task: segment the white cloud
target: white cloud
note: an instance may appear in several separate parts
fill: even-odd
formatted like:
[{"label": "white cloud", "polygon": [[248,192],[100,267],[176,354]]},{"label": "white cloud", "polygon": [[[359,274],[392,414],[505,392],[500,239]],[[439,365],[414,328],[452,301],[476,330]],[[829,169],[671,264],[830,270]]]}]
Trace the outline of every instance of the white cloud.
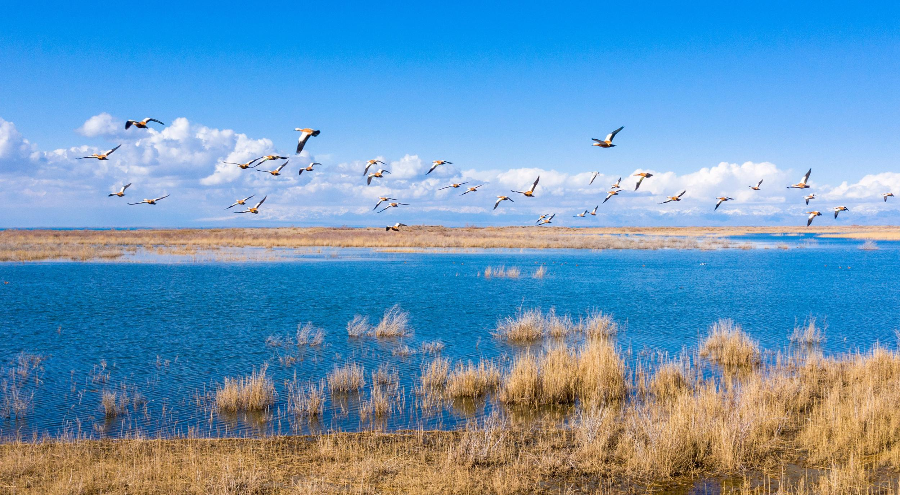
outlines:
[{"label": "white cloud", "polygon": [[[430,164],[412,152],[394,160],[380,156],[392,173],[366,186],[365,160],[335,163],[334,155],[313,146],[291,160],[280,178],[222,163],[241,162],[279,151],[270,138],[250,137],[235,130],[211,128],[180,117],[164,128],[124,129],[122,121],[104,113],[90,118],[77,130],[80,134],[109,141],[101,147],[84,145],[44,152],[22,136],[10,122],[0,119],[0,171],[8,172],[0,183],[0,194],[22,206],[34,208],[43,225],[89,225],[189,225],[193,224],[254,225],[261,224],[380,225],[390,221],[454,225],[531,223],[538,213],[556,213],[558,225],[614,225],[745,224],[802,223],[807,209],[801,198],[807,192],[784,188],[797,181],[804,171],[784,170],[769,162],[721,163],[684,174],[652,168],[642,169],[655,174],[634,191],[637,170],[606,170],[590,185],[591,172],[570,173],[552,168],[458,169],[448,164],[425,176]],[[820,197],[817,207],[824,210],[842,202],[850,208],[855,222],[882,222],[900,206],[880,201],[880,193],[890,190],[900,193],[900,174],[889,172],[865,176],[856,183],[845,182],[836,187],[810,182]],[[134,182],[128,193],[137,199],[170,192],[173,196],[158,208],[138,210],[121,209],[122,202],[105,196],[125,182]],[[222,209],[237,198],[270,195],[259,216],[225,215]],[[380,196],[396,198],[411,205],[377,214],[371,211]],[[123,146],[106,161],[74,159],[118,145]],[[541,178],[534,199],[510,194],[510,190],[527,190],[539,174]],[[485,184],[476,192],[461,196],[466,188],[439,190],[453,182],[468,182],[467,186]],[[622,193],[602,205],[610,186],[622,176]],[[571,218],[575,214],[600,204],[597,218]],[[325,165],[298,177],[297,169],[315,160]],[[497,195],[512,195],[516,201],[492,210]],[[681,203],[657,204],[683,189],[687,191]],[[38,220],[4,218],[6,225],[26,226]],[[716,196],[734,197],[714,212]],[[762,191],[749,189],[762,178]],[[285,139],[288,153],[293,141]]]}]

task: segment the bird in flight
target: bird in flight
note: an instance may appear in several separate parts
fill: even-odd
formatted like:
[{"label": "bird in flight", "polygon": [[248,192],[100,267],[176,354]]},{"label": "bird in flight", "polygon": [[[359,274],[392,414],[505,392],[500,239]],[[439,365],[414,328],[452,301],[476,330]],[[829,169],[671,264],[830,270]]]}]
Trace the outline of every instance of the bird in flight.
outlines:
[{"label": "bird in flight", "polygon": [[386,207],[381,210],[377,212],[380,213],[390,208],[396,208],[400,206],[404,206],[409,205],[404,203],[390,202]]},{"label": "bird in flight", "polygon": [[273,176],[277,176],[281,175],[281,172],[285,167],[288,164],[289,160],[286,160],[286,161],[273,170],[259,170],[257,171],[268,173]]},{"label": "bird in flight", "polygon": [[267,155],[259,158],[260,162],[258,165],[261,165],[263,162],[272,160],[283,159],[287,159],[289,158],[285,156],[275,155]]},{"label": "bird in flight", "polygon": [[379,201],[378,202],[373,209],[374,210],[378,208],[383,202],[392,201],[397,201],[396,198],[384,197],[379,197]]},{"label": "bird in flight", "polygon": [[430,174],[431,172],[435,170],[438,166],[447,164],[451,164],[453,163],[445,160],[436,160],[432,162],[432,165],[428,172],[426,172],[426,175]]},{"label": "bird in flight", "polygon": [[239,205],[243,205],[245,204],[247,200],[251,199],[254,195],[252,195],[243,199],[239,199],[234,202],[233,204],[226,208],[226,210]]},{"label": "bird in flight", "polygon": [[635,188],[635,192],[639,187],[644,179],[649,178],[653,176],[653,174],[644,172],[640,172],[633,175],[633,176],[637,176],[641,178],[637,181]]},{"label": "bird in flight", "polygon": [[449,185],[438,189],[438,190],[442,190],[450,188],[458,188],[463,185],[468,183],[468,181],[464,182],[458,183],[453,183]]},{"label": "bird in flight", "polygon": [[494,205],[493,209],[496,210],[499,204],[503,201],[509,201],[514,202],[510,197],[506,196],[497,196],[497,200]]},{"label": "bird in flight", "polygon": [[534,197],[534,191],[540,179],[540,176],[538,176],[533,183],[531,187],[531,188],[526,191],[519,191],[511,190],[511,192],[523,194],[526,197]]},{"label": "bird in flight", "polygon": [[538,225],[541,225],[550,224],[552,220],[555,216],[555,213],[554,213],[545,218],[541,220],[539,220]]},{"label": "bird in flight", "polygon": [[155,122],[160,124],[164,126],[165,124],[158,120],[153,118],[146,118],[140,121],[131,120],[127,120],[125,124],[125,128],[126,130],[133,126],[137,128],[147,128],[149,122]]},{"label": "bird in flight", "polygon": [[257,163],[257,165],[251,167],[253,164],[265,157],[259,157],[245,163],[229,162],[223,162],[223,163],[236,165],[237,166],[241,169],[255,168],[255,167],[259,165],[259,163]]},{"label": "bird in flight", "polygon": [[263,203],[266,200],[267,196],[263,196],[265,197],[253,207],[249,207],[245,210],[241,211],[236,211],[233,213],[244,214],[242,213],[247,213],[258,214],[259,213],[258,209]]},{"label": "bird in flight", "polygon": [[592,171],[592,176],[589,183],[590,186],[600,173],[598,171],[594,171],[593,173]]},{"label": "bird in flight", "polygon": [[806,205],[809,205],[809,201],[815,199],[816,199],[816,195],[813,193],[804,197]]},{"label": "bird in flight", "polygon": [[894,197],[894,194],[891,192],[887,192],[889,193],[883,193],[882,195],[885,203],[886,201],[887,203],[887,198],[890,197]]},{"label": "bird in flight", "polygon": [[722,203],[726,201],[733,200],[733,198],[727,197],[717,197],[719,198],[715,198],[718,200],[714,209],[714,211],[718,209],[718,208]]},{"label": "bird in flight", "polygon": [[848,207],[842,206],[838,206],[833,208],[834,214],[834,218],[836,219],[841,211],[849,211]]},{"label": "bird in flight", "polygon": [[401,223],[397,222],[399,223],[396,223],[392,226],[387,226],[385,227],[385,231],[391,231],[398,232],[400,231],[400,227],[404,227],[408,225]]},{"label": "bird in flight", "polygon": [[478,188],[483,186],[485,184],[479,184],[479,185],[468,187],[466,191],[461,194],[462,195],[460,196],[465,195],[471,192],[476,192]]},{"label": "bird in flight", "polygon": [[168,193],[167,195],[153,199],[145,199],[140,202],[134,203],[127,203],[130,205],[138,205],[143,204],[156,205],[158,201],[159,201],[168,197]]},{"label": "bird in flight", "polygon": [[540,224],[542,220],[543,220],[549,216],[548,214],[541,214],[539,218],[535,223],[538,224]]},{"label": "bird in flight", "polygon": [[763,182],[763,179],[761,179],[757,184],[756,186],[747,186],[753,190],[757,191],[760,190],[760,187]]},{"label": "bird in flight", "polygon": [[593,144],[591,145],[604,148],[610,148],[616,146],[612,142],[613,138],[625,127],[623,126],[609,133],[606,138],[603,140],[592,138]]},{"label": "bird in flight", "polygon": [[807,225],[808,226],[810,226],[813,220],[816,216],[821,216],[821,213],[818,211],[811,211],[805,213],[809,214]]},{"label": "bird in flight", "polygon": [[314,170],[313,166],[317,165],[321,165],[323,164],[316,162],[311,163],[311,164],[304,168],[300,168],[298,175],[302,175],[303,171],[311,172]]},{"label": "bird in flight", "polygon": [[121,187],[121,189],[117,192],[107,194],[110,198],[112,196],[123,197],[126,189],[131,186],[131,183],[128,183]]},{"label": "bird in flight", "polygon": [[615,189],[609,191],[606,197],[602,203],[604,203],[606,202],[612,197],[619,194],[619,190]]},{"label": "bird in flight", "polygon": [[369,170],[373,165],[378,164],[387,165],[382,161],[377,159],[367,160],[363,175],[367,175]]},{"label": "bird in flight", "polygon": [[121,144],[104,153],[100,154],[93,154],[89,156],[82,157],[78,157],[75,159],[95,159],[103,161],[108,160],[108,156],[120,148]]},{"label": "bird in flight", "polygon": [[584,211],[578,214],[573,216],[574,217],[579,217],[584,218],[589,212],[588,210],[584,210]]},{"label": "bird in flight", "polygon": [[808,170],[808,171],[798,183],[790,186],[787,186],[787,188],[794,188],[803,189],[808,188],[811,186],[807,185],[807,180],[808,180],[811,173],[811,169]]},{"label": "bird in flight", "polygon": [[306,143],[311,136],[318,136],[320,133],[320,131],[309,128],[295,128],[295,130],[301,133],[298,139],[298,144],[296,150],[296,154],[300,154],[302,151]]},{"label": "bird in flight", "polygon": [[620,183],[622,179],[621,177],[610,187],[613,189],[621,189]]},{"label": "bird in flight", "polygon": [[380,168],[377,172],[371,173],[368,176],[367,181],[367,185],[370,185],[373,178],[383,178],[383,174],[390,174],[390,172],[386,170]]},{"label": "bird in flight", "polygon": [[674,196],[668,196],[666,200],[660,203],[661,204],[665,204],[671,202],[676,202],[681,201],[681,197],[686,193],[685,189],[678,194]]},{"label": "bird in flight", "polygon": [[600,205],[596,205],[594,209],[590,212],[590,215],[595,216],[596,216],[597,213],[596,213],[599,206]]}]

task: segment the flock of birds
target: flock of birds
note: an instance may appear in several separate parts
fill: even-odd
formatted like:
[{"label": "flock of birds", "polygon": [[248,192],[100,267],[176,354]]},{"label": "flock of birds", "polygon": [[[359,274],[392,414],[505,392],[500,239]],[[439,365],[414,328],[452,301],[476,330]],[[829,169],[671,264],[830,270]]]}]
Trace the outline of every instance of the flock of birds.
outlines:
[{"label": "flock of birds", "polygon": [[[245,163],[227,162],[223,163],[234,165],[243,170],[252,169],[278,177],[290,161],[289,157],[277,155],[265,155]],[[363,172],[367,185],[371,185],[373,180],[382,178],[391,171],[379,167],[387,165],[382,161],[377,159],[367,160]],[[225,210],[244,205],[247,209],[234,211],[241,214],[258,214],[261,206],[266,200],[267,196],[251,207],[246,202],[255,196],[250,196],[237,200]],[[320,131],[310,128],[296,128],[295,131],[300,132],[295,154],[300,154],[310,138],[320,135]],[[390,197],[380,197],[373,210],[381,213],[389,209],[410,205]],[[603,139],[592,138],[592,145],[601,148],[611,148],[616,146],[613,142],[614,137],[625,128],[621,126],[610,133]],[[144,129],[152,122],[165,126],[163,122],[153,118],[146,118],[140,121],[128,120],[125,124],[126,131],[132,127]],[[539,174],[529,189],[521,191],[511,190],[511,193],[520,194],[527,198],[534,198],[540,179]],[[76,158],[106,160],[122,145],[119,145],[108,151]],[[621,193],[621,176],[611,187],[602,203],[606,203],[611,198]],[[788,186],[788,189],[809,189],[808,180],[811,174],[811,168],[798,183]],[[653,177],[653,173],[639,172],[632,175],[638,178],[633,189],[637,191],[645,179]],[[541,214],[535,224],[539,225],[551,224],[556,214]],[[434,160],[425,175],[429,175],[440,166],[453,163],[446,160]],[[681,201],[687,190],[683,190],[674,196],[668,196],[660,204]],[[154,205],[170,195],[166,195],[129,204],[134,205],[146,204]],[[277,160],[286,160],[271,170],[258,169],[263,163]],[[515,202],[510,196],[498,195],[493,207],[495,211],[503,201]],[[300,168],[298,175],[308,172],[314,172],[314,167],[323,165],[317,162],[312,162],[308,166]],[[596,216],[599,205],[590,210],[585,210],[573,217]],[[807,228],[816,217],[823,215],[819,210],[808,211]],[[460,182],[447,185],[437,190],[458,189],[470,182]],[[477,192],[485,183],[472,186],[468,186],[461,196]],[[122,185],[120,190],[108,196],[125,197],[125,191],[132,183]],[[398,231],[407,224],[396,223],[385,227],[385,231]],[[735,199],[725,196],[716,198],[715,210],[723,203]],[[832,208],[835,219],[841,211],[850,211],[846,206],[837,206]],[[812,193],[803,197],[807,206],[811,200],[816,199],[816,195]],[[752,190],[760,191],[763,180],[759,180],[756,185],[747,186]],[[589,185],[601,174],[597,171],[593,171]],[[891,192],[882,193],[884,201],[895,195]],[[378,210],[382,204],[387,205]]]}]

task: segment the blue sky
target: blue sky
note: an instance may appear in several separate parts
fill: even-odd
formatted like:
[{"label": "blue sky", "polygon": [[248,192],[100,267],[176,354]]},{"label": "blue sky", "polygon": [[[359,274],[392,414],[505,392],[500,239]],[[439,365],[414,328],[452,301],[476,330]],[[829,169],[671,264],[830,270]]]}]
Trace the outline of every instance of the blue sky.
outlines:
[{"label": "blue sky", "polygon": [[[386,223],[521,224],[543,212],[557,212],[565,225],[800,224],[806,220],[800,192],[784,190],[810,167],[820,210],[847,203],[853,213],[843,223],[897,223],[900,212],[879,200],[882,192],[900,193],[900,83],[900,4],[875,2],[858,9],[841,3],[723,5],[646,3],[636,7],[587,3],[565,5],[454,3],[445,5],[345,3],[331,5],[289,4],[261,7],[219,2],[196,4],[5,5],[0,21],[0,184],[5,204],[0,227],[81,226],[379,225]],[[283,181],[265,181],[255,173],[209,179],[223,159],[271,151],[292,152],[298,126],[323,130],[291,164]],[[586,221],[569,217],[605,198],[606,182],[640,169],[658,173],[638,193],[612,198],[603,216]],[[128,134],[112,131],[114,123],[150,116],[182,125],[176,137],[160,129]],[[379,186],[364,188],[360,164],[375,156],[402,170]],[[270,196],[263,213],[250,219],[221,213],[234,199],[252,193]],[[538,198],[491,210],[496,195],[528,184],[537,173],[543,176]],[[132,181],[131,200],[169,192],[168,205],[132,207],[104,195],[122,181]],[[469,179],[488,183],[477,200],[434,192],[448,182]],[[407,210],[371,214],[372,198],[385,193],[412,203]],[[73,160],[83,151],[105,150],[120,143],[126,145],[104,165]],[[614,149],[591,148],[589,140],[624,124]],[[424,182],[419,179],[432,159],[449,159],[455,166]],[[766,194],[747,196],[745,181],[766,175]],[[326,164],[314,177],[296,176],[297,166],[315,160]],[[583,188],[581,174],[596,170],[604,174],[602,187]],[[663,195],[688,189],[683,203],[660,206]],[[713,213],[714,195],[744,195]]]}]

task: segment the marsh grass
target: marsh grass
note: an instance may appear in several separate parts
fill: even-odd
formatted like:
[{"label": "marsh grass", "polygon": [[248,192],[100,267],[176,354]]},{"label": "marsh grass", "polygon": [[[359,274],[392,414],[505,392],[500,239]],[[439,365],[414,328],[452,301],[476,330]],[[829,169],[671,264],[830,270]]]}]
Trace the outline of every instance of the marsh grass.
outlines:
[{"label": "marsh grass", "polygon": [[515,317],[507,317],[499,322],[494,332],[495,337],[515,343],[525,344],[537,342],[544,337],[544,318],[542,312],[538,309],[524,310],[520,309]]},{"label": "marsh grass", "polygon": [[517,267],[511,267],[507,269],[505,266],[493,267],[488,265],[483,272],[484,278],[490,279],[491,278],[509,278],[516,279],[520,277],[522,271]]},{"label": "marsh grass", "polygon": [[328,386],[332,394],[337,393],[345,393],[356,392],[362,389],[365,385],[365,381],[364,370],[362,366],[353,362],[349,362],[342,366],[336,366],[327,376],[327,380]]},{"label": "marsh grass", "polygon": [[825,341],[824,332],[824,328],[819,328],[816,324],[816,318],[810,317],[800,326],[795,326],[789,340],[792,344],[810,347],[820,346]]},{"label": "marsh grass", "polygon": [[233,412],[261,411],[266,409],[275,402],[275,388],[273,383],[266,373],[268,365],[264,364],[257,370],[252,371],[251,375],[237,378],[226,377],[223,384],[217,387],[215,394],[215,402],[220,411]]},{"label": "marsh grass", "polygon": [[373,334],[378,338],[391,338],[406,337],[412,335],[412,330],[409,326],[409,313],[405,311],[398,305],[395,305],[390,308],[386,309],[382,318],[374,329]]},{"label": "marsh grass", "polygon": [[861,250],[872,251],[877,250],[880,248],[879,247],[875,241],[871,240],[867,240],[859,246],[860,251]]},{"label": "marsh grass", "polygon": [[477,366],[470,361],[466,364],[458,363],[446,379],[446,395],[453,398],[479,398],[497,389],[501,381],[501,374],[494,362],[489,360],[480,360]]},{"label": "marsh grass", "polygon": [[424,369],[421,379],[422,387],[427,390],[443,389],[447,384],[450,368],[450,362],[447,358],[437,357],[430,362]]},{"label": "marsh grass", "polygon": [[302,384],[298,384],[295,380],[288,383],[287,390],[288,409],[294,414],[298,416],[311,418],[318,418],[323,414],[326,401],[325,392],[325,384],[323,380],[317,383],[309,382]]},{"label": "marsh grass", "polygon": [[443,350],[445,346],[443,342],[439,341],[434,341],[432,342],[424,342],[422,345],[422,352],[426,354],[433,355],[440,354]]},{"label": "marsh grass", "polygon": [[532,277],[534,279],[543,279],[546,274],[547,270],[546,265],[541,265],[533,272]]},{"label": "marsh grass", "polygon": [[351,321],[347,325],[348,336],[352,338],[360,338],[369,335],[372,331],[372,327],[369,322],[368,317],[360,315],[355,315]]},{"label": "marsh grass", "polygon": [[758,344],[754,341],[737,325],[731,319],[721,319],[711,326],[707,337],[700,348],[700,355],[721,366],[728,371],[744,370],[755,367],[760,364],[761,355]]},{"label": "marsh grass", "polygon": [[[560,492],[642,493],[650,491],[686,491],[698,478],[723,481],[722,492],[803,494],[896,493],[900,466],[900,354],[878,347],[866,353],[796,359],[792,356],[762,361],[729,387],[718,374],[703,373],[705,362],[663,358],[648,379],[648,393],[639,393],[626,372],[621,352],[606,338],[595,338],[573,347],[555,341],[539,353],[528,350],[517,355],[501,375],[498,396],[504,400],[487,418],[471,420],[463,430],[338,433],[265,438],[89,441],[11,441],[0,445],[0,478],[16,493],[70,494],[74,485],[90,492],[181,493],[285,493],[334,491],[335,487],[358,486],[361,492],[515,493]],[[360,418],[382,419],[404,409],[403,392],[377,371],[360,410]],[[547,404],[570,402],[573,414],[560,420],[543,417],[526,421],[513,418],[501,404],[540,410]],[[450,390],[455,375],[463,383],[473,383],[481,364],[451,365],[444,359],[433,381]],[[762,479],[764,484],[739,483],[741,479]],[[478,386],[464,385],[462,390],[479,390]],[[315,387],[324,396],[322,383]]]},{"label": "marsh grass", "polygon": [[299,347],[309,346],[310,347],[317,347],[322,345],[324,341],[324,331],[320,328],[316,327],[311,323],[298,324],[296,335],[296,345]]}]

